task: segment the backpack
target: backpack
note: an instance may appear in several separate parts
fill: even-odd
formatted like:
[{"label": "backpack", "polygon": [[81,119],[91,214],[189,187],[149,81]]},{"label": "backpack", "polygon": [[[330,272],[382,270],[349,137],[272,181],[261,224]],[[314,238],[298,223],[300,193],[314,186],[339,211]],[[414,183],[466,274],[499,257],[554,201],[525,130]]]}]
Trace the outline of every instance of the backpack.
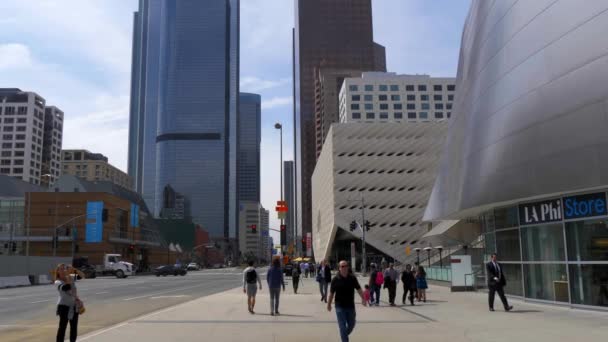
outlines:
[{"label": "backpack", "polygon": [[255,284],[255,283],[257,279],[257,273],[254,268],[246,273],[246,282],[249,284]]},{"label": "backpack", "polygon": [[384,277],[382,273],[383,272],[378,271],[376,274],[376,278],[375,281],[376,285],[380,286],[381,285],[384,283]]}]

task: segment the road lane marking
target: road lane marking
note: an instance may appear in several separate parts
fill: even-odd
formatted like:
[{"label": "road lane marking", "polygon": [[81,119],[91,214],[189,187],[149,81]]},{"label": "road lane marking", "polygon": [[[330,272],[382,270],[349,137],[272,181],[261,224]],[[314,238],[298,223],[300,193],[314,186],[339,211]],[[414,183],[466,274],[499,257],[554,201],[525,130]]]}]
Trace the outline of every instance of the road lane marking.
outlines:
[{"label": "road lane marking", "polygon": [[49,300],[44,300],[31,302],[29,302],[33,304],[36,303],[40,303],[45,302],[52,301],[52,299],[47,299]]},{"label": "road lane marking", "polygon": [[96,293],[94,294],[102,294],[109,293],[109,291],[105,291]]},{"label": "road lane marking", "polygon": [[167,293],[169,293],[181,291],[193,288],[204,286],[208,286],[208,284],[199,284],[197,285],[169,290],[163,291],[162,291],[145,295],[122,299],[125,301],[129,301],[137,299],[160,295]]},{"label": "road lane marking", "polygon": [[188,295],[171,295],[169,296],[160,296],[150,297],[150,299],[159,299],[172,298],[176,298],[191,297]]}]

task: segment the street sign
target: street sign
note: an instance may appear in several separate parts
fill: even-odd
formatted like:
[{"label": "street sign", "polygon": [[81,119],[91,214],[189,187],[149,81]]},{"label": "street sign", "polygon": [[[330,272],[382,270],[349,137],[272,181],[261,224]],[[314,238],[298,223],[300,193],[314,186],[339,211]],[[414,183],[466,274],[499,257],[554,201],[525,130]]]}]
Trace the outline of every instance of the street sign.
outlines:
[{"label": "street sign", "polygon": [[405,252],[406,256],[409,256],[411,253],[411,248],[412,247],[408,246],[405,248]]},{"label": "street sign", "polygon": [[274,208],[276,209],[275,210],[278,212],[287,212],[288,210],[289,209],[285,206],[278,206]]},{"label": "street sign", "polygon": [[277,201],[277,206],[284,206],[288,205],[286,203],[286,201]]}]

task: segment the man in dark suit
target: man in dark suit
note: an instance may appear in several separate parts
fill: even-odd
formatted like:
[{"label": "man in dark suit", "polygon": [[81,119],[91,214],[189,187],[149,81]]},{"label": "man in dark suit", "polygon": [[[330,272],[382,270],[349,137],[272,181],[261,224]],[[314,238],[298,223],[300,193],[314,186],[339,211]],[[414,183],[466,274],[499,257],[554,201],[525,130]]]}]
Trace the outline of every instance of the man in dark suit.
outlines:
[{"label": "man in dark suit", "polygon": [[509,305],[505,296],[503,288],[506,284],[506,279],[504,275],[502,266],[497,260],[497,254],[493,253],[491,256],[491,261],[486,264],[487,273],[488,277],[489,301],[489,310],[494,312],[494,306],[495,293],[497,292],[503,304],[505,311],[509,311],[513,309],[513,307]]}]

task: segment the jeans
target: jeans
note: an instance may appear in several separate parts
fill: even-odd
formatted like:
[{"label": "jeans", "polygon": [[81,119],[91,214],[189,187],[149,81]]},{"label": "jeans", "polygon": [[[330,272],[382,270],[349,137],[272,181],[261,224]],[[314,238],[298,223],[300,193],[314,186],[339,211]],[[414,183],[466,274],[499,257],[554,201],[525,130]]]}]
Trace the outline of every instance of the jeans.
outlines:
[{"label": "jeans", "polygon": [[379,305],[380,301],[380,298],[381,286],[375,285],[376,284],[372,285],[370,293],[370,304],[374,304]]},{"label": "jeans", "polygon": [[321,300],[326,301],[327,299],[328,283],[323,279],[322,278],[319,282],[319,286],[321,295]]},{"label": "jeans", "polygon": [[278,312],[279,304],[279,298],[280,296],[281,288],[269,288],[270,298],[270,308],[271,314],[274,313]]},{"label": "jeans", "polygon": [[57,309],[58,314],[60,319],[59,321],[59,325],[56,337],[56,341],[60,341],[63,342],[65,339],[65,334],[67,327],[69,321],[70,324],[70,341],[72,342],[76,341],[77,337],[78,313],[74,311],[72,320],[69,320],[68,318],[70,307],[63,305],[59,305]]},{"label": "jeans", "polygon": [[349,342],[349,336],[353,330],[355,326],[356,322],[356,315],[355,308],[344,308],[337,306],[335,307],[341,339],[342,342]]}]

